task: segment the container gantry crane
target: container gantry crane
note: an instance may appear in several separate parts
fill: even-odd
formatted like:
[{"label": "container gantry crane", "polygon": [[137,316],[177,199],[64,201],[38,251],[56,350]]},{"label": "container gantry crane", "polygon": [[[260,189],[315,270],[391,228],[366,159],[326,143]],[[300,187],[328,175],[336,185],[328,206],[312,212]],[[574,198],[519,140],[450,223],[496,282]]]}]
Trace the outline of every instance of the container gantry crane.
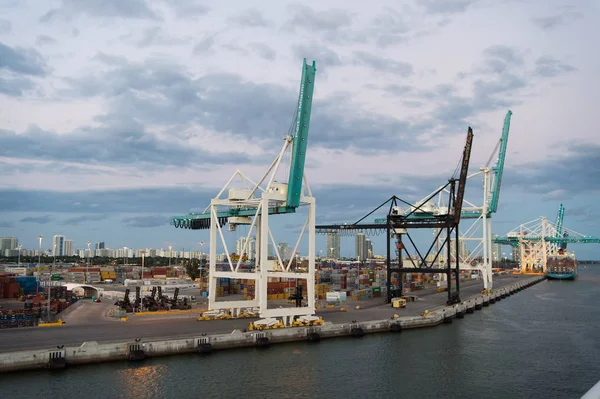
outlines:
[{"label": "container gantry crane", "polygon": [[547,258],[565,251],[568,243],[580,244],[581,243],[600,243],[600,238],[592,236],[587,236],[569,229],[563,228],[565,208],[560,204],[556,222],[551,222],[544,216],[520,225],[502,237],[494,238],[492,242],[503,245],[510,245],[519,255],[519,264],[522,274],[546,274],[546,268]]},{"label": "container gantry crane", "polygon": [[[458,179],[453,177],[443,186],[433,193],[422,204],[412,204],[396,196],[391,198],[354,223],[348,224],[317,225],[316,229],[319,234],[335,233],[343,235],[354,234],[359,231],[369,234],[383,231],[387,238],[387,298],[388,304],[394,296],[402,296],[402,281],[398,287],[392,290],[391,279],[393,273],[443,273],[447,276],[448,288],[448,304],[460,303],[459,276],[459,264],[456,258],[453,267],[449,242],[452,233],[455,234],[456,249],[458,249],[459,225],[462,215],[462,208],[468,173],[473,137],[473,130],[469,126],[462,156],[460,174]],[[427,252],[423,254],[417,247],[409,232],[412,229],[434,229],[438,232]],[[435,213],[424,210],[424,203],[444,192],[448,193],[448,206],[444,209],[438,209]],[[386,218],[382,219],[375,219],[374,223],[363,223],[364,220],[387,205],[389,206]],[[447,234],[443,246],[433,250],[442,230]],[[395,239],[397,261],[393,263],[390,241]],[[445,265],[441,265],[438,260],[442,254],[443,247],[447,249]],[[456,275],[456,287],[454,292],[451,285],[452,273]],[[405,244],[409,243],[416,254],[417,262]],[[404,253],[412,264],[405,267],[403,258]],[[407,210],[400,208],[400,204],[406,206]]]},{"label": "container gantry crane", "polygon": [[[484,292],[491,292],[493,287],[492,268],[492,216],[498,209],[499,200],[506,155],[512,115],[512,111],[508,110],[504,119],[501,136],[488,161],[480,170],[468,176],[469,181],[479,176],[483,176],[483,198],[481,205],[476,205],[472,202],[465,199],[465,205],[462,210],[461,218],[473,221],[460,235],[459,242],[474,243],[474,247],[469,251],[450,251],[453,258],[457,257],[461,270],[479,270],[482,274],[484,286]],[[436,191],[439,195],[429,195],[416,203],[422,206],[423,212],[433,214],[444,212],[447,207],[445,200],[449,188],[441,190],[439,187]],[[438,236],[436,230],[435,234],[438,238],[437,248],[441,248],[446,239],[444,230]],[[497,155],[495,166],[490,166],[491,160]],[[437,262],[444,263],[444,258],[440,257]],[[462,245],[458,248],[466,248]]]},{"label": "container gantry crane", "polygon": [[[209,268],[209,310],[230,310],[234,317],[247,309],[258,310],[262,318],[281,318],[287,326],[295,316],[309,317],[315,313],[314,283],[315,279],[315,201],[304,172],[316,71],[315,61],[310,65],[304,60],[295,119],[280,151],[258,183],[255,183],[238,170],[233,175],[207,208],[201,213],[193,213],[183,216],[174,217],[171,222],[176,228],[193,229],[210,229]],[[270,217],[279,214],[293,214],[301,206],[308,207],[308,214],[291,255],[289,262],[283,262],[269,226]],[[307,306],[269,309],[267,301],[267,285],[269,277],[304,280],[307,288]],[[223,227],[229,223],[229,231],[235,231],[238,225],[250,225],[242,252],[248,251],[251,235],[256,239],[256,267],[249,271],[240,269],[242,256],[235,262],[229,254],[223,232]],[[216,292],[217,278],[241,279],[255,280],[255,296],[253,300],[233,301],[217,301]],[[291,266],[305,233],[308,235],[308,267],[306,271],[292,270]],[[291,152],[291,159],[287,183],[276,182],[275,178],[283,159]],[[217,241],[219,237],[224,248],[227,258],[226,270],[217,270]],[[269,242],[273,244],[276,260],[269,259],[268,248]],[[237,177],[246,188],[233,188],[232,183]],[[227,192],[226,197],[221,197]]]}]

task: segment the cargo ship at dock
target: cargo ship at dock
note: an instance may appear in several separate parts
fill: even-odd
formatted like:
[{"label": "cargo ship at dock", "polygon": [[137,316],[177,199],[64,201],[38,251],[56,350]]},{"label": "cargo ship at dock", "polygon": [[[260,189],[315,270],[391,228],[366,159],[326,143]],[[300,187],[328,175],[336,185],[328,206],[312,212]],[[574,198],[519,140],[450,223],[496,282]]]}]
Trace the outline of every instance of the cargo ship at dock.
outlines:
[{"label": "cargo ship at dock", "polygon": [[547,258],[546,269],[546,278],[553,280],[574,280],[577,275],[577,261],[574,254],[562,251]]}]

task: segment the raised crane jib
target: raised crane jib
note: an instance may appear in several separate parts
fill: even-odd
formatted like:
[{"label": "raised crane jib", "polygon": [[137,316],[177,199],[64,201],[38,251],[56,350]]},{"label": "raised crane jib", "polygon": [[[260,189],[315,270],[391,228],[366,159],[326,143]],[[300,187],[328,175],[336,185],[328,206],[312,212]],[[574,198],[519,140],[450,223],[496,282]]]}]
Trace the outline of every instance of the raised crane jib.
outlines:
[{"label": "raised crane jib", "polygon": [[304,58],[302,75],[298,100],[298,104],[296,121],[292,147],[292,154],[289,177],[286,208],[295,208],[299,206],[302,189],[309,128],[316,71],[315,61],[309,66]]},{"label": "raised crane jib", "polygon": [[504,121],[499,150],[497,163],[492,169],[494,172],[495,177],[491,191],[491,200],[489,213],[495,213],[497,210],[499,199],[504,166],[507,148],[508,137],[509,135],[512,112],[510,109],[506,115]]},{"label": "raised crane jib", "polygon": [[454,214],[454,223],[458,224],[460,220],[463,202],[464,194],[466,186],[471,151],[473,138],[473,132],[471,126],[468,129],[467,137],[463,153],[462,160],[461,170],[459,178],[459,182],[456,194]]},{"label": "raised crane jib", "polygon": [[[307,144],[316,71],[316,64],[313,60],[312,65],[307,64],[304,58],[296,115],[296,119],[292,139],[292,154],[288,185],[288,191],[285,205],[269,207],[268,214],[280,214],[293,213],[299,205],[302,191]],[[178,228],[197,230],[210,228],[211,220],[211,212],[193,213],[183,216],[172,217],[171,224]],[[248,208],[232,208],[218,212],[216,216],[219,224],[222,227],[229,222],[229,217],[253,217],[256,213],[256,208],[250,207]]]},{"label": "raised crane jib", "polygon": [[[556,237],[559,238],[563,238],[567,236],[568,235],[567,233],[563,231],[563,224],[565,208],[561,202],[559,209],[556,221]],[[562,250],[566,250],[567,245],[567,241],[561,242],[563,241],[559,242],[559,246]]]}]

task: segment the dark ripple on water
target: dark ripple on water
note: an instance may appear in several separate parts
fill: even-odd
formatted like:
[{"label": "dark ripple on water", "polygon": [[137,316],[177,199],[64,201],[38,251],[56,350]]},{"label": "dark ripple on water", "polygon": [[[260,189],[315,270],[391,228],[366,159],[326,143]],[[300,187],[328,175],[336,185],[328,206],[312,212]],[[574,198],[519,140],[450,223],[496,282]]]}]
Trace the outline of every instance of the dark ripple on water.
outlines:
[{"label": "dark ripple on water", "polygon": [[317,398],[325,397],[388,398],[578,398],[600,378],[600,340],[597,333],[600,328],[600,315],[595,304],[600,296],[600,267],[589,266],[581,270],[576,282],[543,282],[452,324],[425,330],[406,331],[399,335],[383,334],[357,339],[336,339],[313,345],[298,343],[274,346],[267,350],[246,349],[216,353],[205,357],[190,355],[152,359],[133,365],[123,362],[77,367],[61,372],[38,371],[0,376],[3,398],[33,397],[74,397],[84,395],[88,398]]}]

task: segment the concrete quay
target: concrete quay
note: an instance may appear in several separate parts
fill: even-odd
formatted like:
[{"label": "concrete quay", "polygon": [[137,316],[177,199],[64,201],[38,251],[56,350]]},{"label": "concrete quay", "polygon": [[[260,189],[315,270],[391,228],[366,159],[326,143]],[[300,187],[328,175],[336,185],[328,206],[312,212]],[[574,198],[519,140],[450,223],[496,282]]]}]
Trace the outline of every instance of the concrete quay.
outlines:
[{"label": "concrete quay", "polygon": [[[377,315],[365,309],[361,314],[362,318],[335,322],[328,321],[322,326],[290,328],[243,332],[237,328],[232,331],[230,324],[235,323],[239,325],[246,322],[241,320],[230,320],[206,322],[194,321],[197,331],[172,337],[139,338],[135,336],[123,337],[119,334],[120,340],[115,342],[91,340],[78,345],[68,344],[57,344],[51,349],[49,342],[56,341],[57,334],[65,340],[73,330],[61,327],[31,330],[36,331],[44,330],[46,348],[15,351],[15,345],[10,352],[6,346],[0,354],[0,372],[5,372],[46,368],[61,368],[72,365],[121,360],[142,360],[146,357],[151,357],[196,352],[203,353],[219,350],[253,346],[264,347],[277,343],[300,341],[316,342],[322,339],[347,336],[360,337],[369,333],[393,332],[397,333],[407,329],[431,327],[444,323],[450,323],[456,318],[462,318],[466,314],[490,305],[543,280],[542,276],[527,276],[513,280],[489,294],[478,294],[468,297],[460,303],[452,306],[440,306],[430,309],[424,315],[366,319]],[[207,329],[198,327],[204,323],[215,327],[216,332],[212,333],[198,331]],[[155,329],[156,324],[149,324],[147,319],[143,317],[144,321],[138,326],[147,329],[151,325]],[[392,309],[387,305],[387,312],[401,313],[403,309]],[[112,327],[129,323],[114,321]],[[77,326],[88,328],[93,331],[96,326]],[[20,333],[20,341],[28,339]],[[352,317],[349,313],[339,312],[339,314]],[[49,339],[50,329],[53,339]],[[223,333],[228,328],[229,333]],[[171,321],[166,325],[173,325]]]}]

